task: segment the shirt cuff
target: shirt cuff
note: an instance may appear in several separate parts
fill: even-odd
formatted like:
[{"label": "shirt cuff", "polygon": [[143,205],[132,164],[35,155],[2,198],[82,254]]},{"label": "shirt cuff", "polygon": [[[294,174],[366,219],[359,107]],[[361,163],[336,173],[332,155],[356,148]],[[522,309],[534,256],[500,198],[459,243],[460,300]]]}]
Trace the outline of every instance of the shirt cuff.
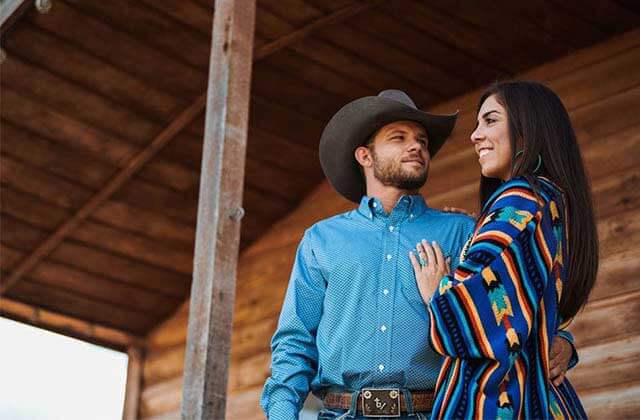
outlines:
[{"label": "shirt cuff", "polygon": [[299,414],[296,406],[292,402],[284,400],[280,400],[282,401],[277,401],[270,405],[268,413],[268,420],[288,420],[297,419]]}]

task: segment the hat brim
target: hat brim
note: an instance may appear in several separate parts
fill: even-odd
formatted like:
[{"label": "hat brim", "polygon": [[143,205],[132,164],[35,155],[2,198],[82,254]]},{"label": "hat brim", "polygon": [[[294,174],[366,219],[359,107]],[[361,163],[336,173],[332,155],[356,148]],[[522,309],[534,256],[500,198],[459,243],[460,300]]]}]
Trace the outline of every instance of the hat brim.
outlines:
[{"label": "hat brim", "polygon": [[458,114],[444,115],[431,114],[411,107],[395,100],[377,96],[371,96],[358,99],[346,105],[335,114],[325,128],[321,137],[319,153],[322,168],[330,183],[339,193],[351,201],[358,203],[362,196],[366,194],[366,187],[357,162],[354,156],[355,149],[363,145],[379,128],[396,121],[407,120],[416,122],[422,125],[427,132],[428,140],[428,148],[431,158],[435,156],[453,130]]}]

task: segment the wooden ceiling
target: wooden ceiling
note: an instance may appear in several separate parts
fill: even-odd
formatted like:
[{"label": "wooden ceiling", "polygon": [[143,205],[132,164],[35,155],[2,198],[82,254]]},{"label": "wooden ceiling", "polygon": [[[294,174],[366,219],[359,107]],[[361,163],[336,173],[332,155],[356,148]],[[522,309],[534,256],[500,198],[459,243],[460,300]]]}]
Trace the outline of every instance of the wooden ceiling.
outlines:
[{"label": "wooden ceiling", "polygon": [[[2,30],[6,59],[1,66],[1,251],[4,298],[143,337],[189,296],[204,122],[203,114],[212,20],[212,2],[203,0],[55,0],[49,14],[39,14],[32,6]],[[321,129],[334,112],[349,101],[388,88],[404,89],[424,108],[602,40],[640,25],[640,6],[634,1],[543,1],[399,0],[377,1],[335,0],[258,0],[249,138],[247,153],[241,249],[245,248],[297,205],[323,179],[316,153]],[[0,306],[3,315],[18,317]]]}]

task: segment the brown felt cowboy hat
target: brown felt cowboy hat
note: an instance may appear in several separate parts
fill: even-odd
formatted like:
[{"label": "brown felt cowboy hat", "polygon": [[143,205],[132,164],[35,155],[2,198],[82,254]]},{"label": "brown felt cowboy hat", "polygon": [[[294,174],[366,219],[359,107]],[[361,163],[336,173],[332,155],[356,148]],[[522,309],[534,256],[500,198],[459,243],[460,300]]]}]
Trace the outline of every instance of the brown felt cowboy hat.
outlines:
[{"label": "brown felt cowboy hat", "polygon": [[426,128],[428,139],[428,149],[432,159],[449,136],[455,124],[458,114],[444,115],[431,114],[419,110],[411,99],[405,92],[398,90],[384,90],[376,96],[365,97],[353,101],[344,106],[334,115],[325,128],[321,137],[319,154],[322,168],[331,185],[342,195],[353,202],[359,203],[362,196],[366,194],[366,186],[358,164],[354,156],[355,149],[363,145],[380,128],[395,121],[408,120],[417,122]]}]

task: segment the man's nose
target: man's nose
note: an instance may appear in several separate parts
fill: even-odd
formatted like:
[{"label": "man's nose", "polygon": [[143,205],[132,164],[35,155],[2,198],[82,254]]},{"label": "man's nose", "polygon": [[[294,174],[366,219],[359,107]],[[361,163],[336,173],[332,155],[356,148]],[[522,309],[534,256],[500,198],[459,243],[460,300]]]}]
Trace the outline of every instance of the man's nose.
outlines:
[{"label": "man's nose", "polygon": [[413,138],[408,147],[408,150],[412,151],[415,150],[420,150],[421,148],[421,144],[418,138]]}]

